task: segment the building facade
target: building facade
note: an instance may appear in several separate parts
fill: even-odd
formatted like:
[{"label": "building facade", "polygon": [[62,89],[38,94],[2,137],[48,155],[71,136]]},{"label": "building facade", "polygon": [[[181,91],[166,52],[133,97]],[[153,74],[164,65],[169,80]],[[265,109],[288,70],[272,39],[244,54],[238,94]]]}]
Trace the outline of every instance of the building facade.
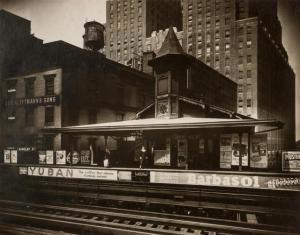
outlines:
[{"label": "building facade", "polygon": [[[295,132],[294,128],[295,124],[295,100],[294,96],[295,90],[295,76],[288,62],[288,57],[281,40],[282,36],[282,32],[280,23],[277,17],[277,0],[260,1],[238,0],[183,0],[183,29],[184,33],[183,42],[183,47],[186,52],[194,56],[204,62],[208,65],[226,76],[238,84],[237,97],[237,111],[241,114],[256,118],[276,118],[285,123],[284,133],[274,136],[269,132],[268,137],[271,146],[276,142],[280,149],[286,149],[293,148],[295,137]],[[277,93],[292,94],[278,99],[273,95]],[[276,111],[276,107],[286,107],[286,112],[280,113]]]},{"label": "building facade", "polygon": [[106,3],[106,45],[105,49],[107,57],[122,64],[127,64],[139,69],[142,70],[142,58],[143,46],[147,37],[151,36],[151,33],[158,30],[168,28],[170,25],[176,27],[180,30],[182,29],[181,4],[180,0],[122,0],[124,1],[116,0],[108,0]]}]

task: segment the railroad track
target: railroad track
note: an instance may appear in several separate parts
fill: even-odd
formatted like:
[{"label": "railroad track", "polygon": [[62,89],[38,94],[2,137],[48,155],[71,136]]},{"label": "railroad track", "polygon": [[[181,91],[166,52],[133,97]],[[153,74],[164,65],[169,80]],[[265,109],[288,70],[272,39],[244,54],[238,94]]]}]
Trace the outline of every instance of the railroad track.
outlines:
[{"label": "railroad track", "polygon": [[84,231],[95,232],[92,234],[113,234],[117,235],[124,234],[163,234],[167,235],[186,234],[194,235],[207,234],[227,235],[230,234],[255,234],[278,235],[294,235],[299,233],[296,228],[286,228],[278,225],[254,224],[229,220],[179,215],[173,215],[164,213],[160,213],[104,207],[84,208],[73,205],[72,206],[50,205],[3,200],[0,200],[0,204],[1,208],[0,213],[1,217],[7,220],[26,222],[30,221],[31,224],[46,224],[50,227],[68,229],[74,231]]}]

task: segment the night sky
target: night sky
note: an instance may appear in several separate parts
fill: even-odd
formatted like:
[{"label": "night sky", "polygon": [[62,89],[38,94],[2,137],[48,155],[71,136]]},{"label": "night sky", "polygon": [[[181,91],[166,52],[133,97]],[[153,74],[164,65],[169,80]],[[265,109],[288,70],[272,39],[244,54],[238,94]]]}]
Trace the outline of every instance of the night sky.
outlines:
[{"label": "night sky", "polygon": [[[86,21],[95,20],[105,24],[105,17],[106,13],[105,6],[105,0],[0,0],[0,9],[5,9],[32,21],[32,32],[37,37],[47,42],[58,40],[63,40],[77,46],[82,47],[82,36],[84,32],[83,25]],[[296,140],[300,139],[300,91],[300,62],[300,48],[298,40],[300,39],[300,0],[279,0],[279,7],[278,14],[282,25],[283,37],[283,43],[288,53],[290,63],[296,74]]]}]

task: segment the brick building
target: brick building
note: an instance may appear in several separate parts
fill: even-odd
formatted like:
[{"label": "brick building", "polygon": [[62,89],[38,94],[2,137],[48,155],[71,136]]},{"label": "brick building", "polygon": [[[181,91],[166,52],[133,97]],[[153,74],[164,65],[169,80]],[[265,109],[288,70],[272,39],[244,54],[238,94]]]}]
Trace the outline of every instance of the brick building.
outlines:
[{"label": "brick building", "polygon": [[124,64],[129,64],[133,67],[137,68],[141,70],[142,66],[141,58],[146,38],[150,36],[153,31],[167,28],[171,25],[177,27],[180,31],[182,28],[181,5],[180,0],[122,0],[124,1],[116,0],[108,0],[106,3],[106,56],[111,59]]}]

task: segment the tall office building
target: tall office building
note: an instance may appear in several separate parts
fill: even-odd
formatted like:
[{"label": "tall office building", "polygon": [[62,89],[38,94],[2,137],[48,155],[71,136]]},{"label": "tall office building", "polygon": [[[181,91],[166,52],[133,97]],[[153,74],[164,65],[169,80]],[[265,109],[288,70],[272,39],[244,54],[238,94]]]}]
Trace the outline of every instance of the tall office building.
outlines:
[{"label": "tall office building", "polygon": [[173,26],[180,30],[182,29],[182,25],[181,4],[180,0],[107,0],[106,5],[106,45],[105,49],[107,57],[118,62],[125,64],[130,64],[134,67],[140,69],[142,65],[141,61],[144,43],[146,38],[150,36],[152,31],[168,28],[169,26]]},{"label": "tall office building", "polygon": [[183,28],[184,34],[183,43],[183,47],[186,52],[205,62],[208,65],[220,72],[234,81],[238,84],[238,95],[237,105],[239,113],[256,118],[275,118],[285,123],[285,126],[282,131],[272,132],[268,136],[270,147],[274,145],[281,149],[292,148],[295,137],[295,75],[288,62],[288,56],[282,44],[281,26],[277,16],[277,0],[182,0],[183,8]]}]

